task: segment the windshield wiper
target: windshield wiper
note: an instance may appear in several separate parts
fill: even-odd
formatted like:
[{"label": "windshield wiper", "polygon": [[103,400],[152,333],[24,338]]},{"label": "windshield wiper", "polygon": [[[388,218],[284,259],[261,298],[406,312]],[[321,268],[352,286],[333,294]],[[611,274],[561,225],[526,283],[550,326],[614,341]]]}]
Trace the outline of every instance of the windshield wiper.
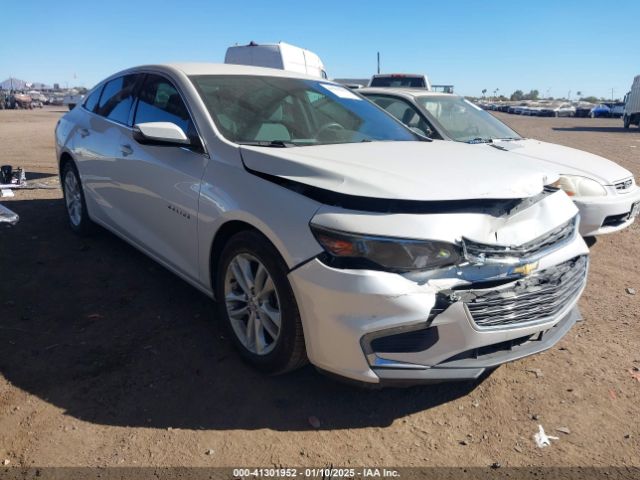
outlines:
[{"label": "windshield wiper", "polygon": [[298,146],[293,142],[285,140],[272,140],[270,141],[248,141],[236,142],[241,145],[255,146],[277,148],[286,148]]},{"label": "windshield wiper", "polygon": [[468,140],[467,143],[471,144],[488,143],[493,143],[493,141],[491,138],[487,138],[477,137],[476,138]]},{"label": "windshield wiper", "polygon": [[522,137],[504,137],[502,138],[493,138],[493,140],[508,141],[517,141],[525,139]]}]

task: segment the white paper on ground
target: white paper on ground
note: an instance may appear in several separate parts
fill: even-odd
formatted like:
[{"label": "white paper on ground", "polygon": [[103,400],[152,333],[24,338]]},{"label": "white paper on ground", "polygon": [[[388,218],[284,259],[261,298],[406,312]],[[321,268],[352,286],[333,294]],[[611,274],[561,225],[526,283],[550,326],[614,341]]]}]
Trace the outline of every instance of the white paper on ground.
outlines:
[{"label": "white paper on ground", "polygon": [[15,196],[14,192],[10,189],[7,188],[3,188],[0,190],[2,198],[3,197],[13,197]]},{"label": "white paper on ground", "polygon": [[534,435],[534,439],[538,447],[541,448],[551,445],[551,440],[559,440],[559,438],[554,436],[547,436],[542,426],[543,425],[539,425],[539,431]]}]

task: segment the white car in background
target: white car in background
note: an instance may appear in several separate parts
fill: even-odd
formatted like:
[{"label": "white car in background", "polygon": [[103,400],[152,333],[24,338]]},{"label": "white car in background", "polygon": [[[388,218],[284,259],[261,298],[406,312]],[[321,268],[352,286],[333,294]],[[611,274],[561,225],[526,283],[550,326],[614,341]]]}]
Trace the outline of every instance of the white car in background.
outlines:
[{"label": "white car in background", "polygon": [[369,88],[357,91],[406,124],[431,138],[465,143],[478,144],[478,148],[491,149],[518,154],[521,158],[547,162],[548,168],[555,170],[561,176],[557,184],[571,197],[579,208],[581,217],[580,232],[583,236],[591,236],[619,231],[631,225],[640,211],[640,191],[631,172],[608,159],[576,149],[522,137],[495,117],[460,96],[444,94],[435,94],[416,89],[373,89]]},{"label": "white car in background", "polygon": [[283,373],[310,361],[322,370],[370,384],[414,383],[475,378],[497,365],[550,348],[565,335],[579,316],[576,304],[586,282],[589,250],[577,232],[578,210],[562,191],[550,186],[558,176],[533,162],[523,162],[509,153],[450,142],[433,142],[418,135],[353,91],[334,83],[287,71],[234,65],[182,64],[137,67],[114,75],[96,85],[83,104],[62,116],[55,130],[56,150],[70,227],[81,235],[91,230],[94,222],[112,231],[202,291],[219,300],[219,317],[228,327],[231,338],[245,361],[268,373]]}]

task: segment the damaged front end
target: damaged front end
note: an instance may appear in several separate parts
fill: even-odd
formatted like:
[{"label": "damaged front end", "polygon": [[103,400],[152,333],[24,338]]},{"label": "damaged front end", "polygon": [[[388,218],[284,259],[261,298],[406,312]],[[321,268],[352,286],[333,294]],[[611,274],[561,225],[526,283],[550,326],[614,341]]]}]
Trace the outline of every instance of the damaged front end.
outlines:
[{"label": "damaged front end", "polygon": [[464,212],[422,215],[384,214],[367,214],[327,207],[319,211],[311,223],[335,231],[358,231],[369,234],[365,227],[386,235],[401,232],[404,238],[427,239],[456,247],[459,253],[454,264],[438,268],[397,271],[335,260],[322,255],[290,273],[295,295],[301,297],[304,330],[323,339],[308,346],[309,358],[320,368],[369,383],[398,384],[473,379],[497,365],[548,349],[563,337],[579,317],[576,304],[585,286],[588,267],[588,250],[578,232],[579,220],[575,207],[563,193],[550,190],[499,215],[492,212]]}]

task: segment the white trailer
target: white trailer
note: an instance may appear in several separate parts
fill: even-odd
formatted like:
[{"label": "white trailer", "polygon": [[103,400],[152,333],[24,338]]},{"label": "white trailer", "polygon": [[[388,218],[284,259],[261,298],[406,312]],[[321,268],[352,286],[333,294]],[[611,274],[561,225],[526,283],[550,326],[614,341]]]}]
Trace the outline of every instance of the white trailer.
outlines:
[{"label": "white trailer", "polygon": [[283,42],[267,44],[258,44],[251,41],[248,45],[240,46],[233,46],[228,48],[225,57],[225,64],[231,64],[248,65],[261,67],[281,69],[298,73],[302,73],[317,77],[326,79],[327,76],[324,65],[319,56],[308,50]]},{"label": "white trailer", "polygon": [[640,75],[637,75],[634,79],[631,89],[625,97],[625,102],[623,120],[624,128],[628,128],[632,124],[636,124],[640,129]]}]

